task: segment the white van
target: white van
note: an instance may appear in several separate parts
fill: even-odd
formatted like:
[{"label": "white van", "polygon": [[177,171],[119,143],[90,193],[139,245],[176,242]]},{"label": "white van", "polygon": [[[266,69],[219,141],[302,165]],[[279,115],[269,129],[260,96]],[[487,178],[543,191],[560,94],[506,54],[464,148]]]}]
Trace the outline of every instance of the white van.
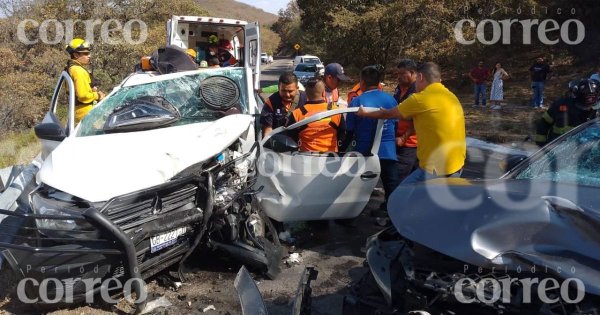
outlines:
[{"label": "white van", "polygon": [[208,39],[211,35],[215,35],[220,40],[228,40],[231,46],[230,52],[234,58],[238,60],[238,66],[247,68],[252,74],[252,85],[254,90],[258,90],[260,86],[260,47],[259,26],[258,22],[249,22],[238,20],[213,17],[181,16],[173,16],[167,23],[167,44],[177,46],[184,49],[193,48],[198,54],[198,60],[206,59],[209,45]]}]

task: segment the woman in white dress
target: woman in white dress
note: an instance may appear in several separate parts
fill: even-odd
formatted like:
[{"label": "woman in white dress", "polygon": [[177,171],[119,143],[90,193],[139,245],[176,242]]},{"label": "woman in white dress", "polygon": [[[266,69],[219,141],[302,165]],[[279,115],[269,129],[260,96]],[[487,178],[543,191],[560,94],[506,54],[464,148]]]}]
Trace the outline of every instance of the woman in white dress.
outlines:
[{"label": "woman in white dress", "polygon": [[491,88],[490,97],[490,103],[491,109],[501,109],[501,103],[504,99],[503,94],[503,81],[509,77],[508,73],[503,69],[500,63],[497,63],[495,66]]}]

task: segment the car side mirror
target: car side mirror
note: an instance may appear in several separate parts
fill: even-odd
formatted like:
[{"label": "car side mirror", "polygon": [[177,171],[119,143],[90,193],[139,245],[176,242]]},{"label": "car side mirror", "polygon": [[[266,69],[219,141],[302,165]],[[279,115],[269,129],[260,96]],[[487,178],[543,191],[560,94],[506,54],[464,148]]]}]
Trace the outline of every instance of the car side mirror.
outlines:
[{"label": "car side mirror", "polygon": [[512,169],[521,162],[527,158],[527,156],[519,154],[514,154],[516,155],[510,155],[506,158],[500,163],[500,168],[503,172],[507,172]]},{"label": "car side mirror", "polygon": [[298,149],[298,144],[290,137],[286,135],[281,134],[277,134],[267,139],[263,147],[274,151],[275,152],[279,153],[297,151]]},{"label": "car side mirror", "polygon": [[52,122],[50,123],[42,123],[35,126],[34,129],[36,135],[39,139],[55,141],[62,141],[66,138],[66,134],[64,129],[57,123]]}]

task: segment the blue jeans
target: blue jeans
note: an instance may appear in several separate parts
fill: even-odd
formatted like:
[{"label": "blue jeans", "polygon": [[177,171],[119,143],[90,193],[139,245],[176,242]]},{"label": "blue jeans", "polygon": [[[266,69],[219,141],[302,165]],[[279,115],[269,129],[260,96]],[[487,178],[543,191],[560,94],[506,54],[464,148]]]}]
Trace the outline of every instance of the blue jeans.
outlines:
[{"label": "blue jeans", "polygon": [[482,105],[485,106],[486,104],[486,85],[485,83],[483,84],[476,84],[474,85],[475,101],[475,105],[479,105],[480,101],[480,97],[481,95]]},{"label": "blue jeans", "polygon": [[462,169],[452,174],[446,175],[438,175],[426,172],[425,170],[419,167],[414,171],[399,184],[402,185],[408,185],[436,178],[445,177],[460,177],[462,173]]},{"label": "blue jeans", "polygon": [[533,95],[532,106],[534,107],[543,106],[544,96],[543,97],[544,87],[544,82],[533,82],[532,81],[531,86],[533,90]]}]

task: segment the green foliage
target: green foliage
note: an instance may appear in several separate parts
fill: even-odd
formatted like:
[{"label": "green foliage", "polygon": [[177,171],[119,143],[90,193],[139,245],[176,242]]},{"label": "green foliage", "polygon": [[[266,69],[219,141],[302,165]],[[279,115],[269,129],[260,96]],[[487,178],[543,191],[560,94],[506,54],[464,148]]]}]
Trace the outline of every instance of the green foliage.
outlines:
[{"label": "green foliage", "polygon": [[[563,0],[475,0],[471,1],[453,0],[410,0],[400,1],[378,0],[331,0],[327,1],[309,0],[296,0],[290,2],[287,8],[279,13],[279,18],[272,28],[283,38],[281,47],[293,53],[289,48],[297,42],[303,47],[301,53],[315,54],[327,61],[334,61],[360,69],[364,65],[379,63],[389,66],[401,58],[409,57],[419,61],[431,60],[460,69],[471,68],[475,60],[491,56],[527,56],[529,64],[531,51],[536,51],[549,57],[568,51],[581,60],[593,59],[600,45],[593,35],[600,29],[600,7],[594,2],[582,0],[571,1]],[[572,46],[561,44],[553,46],[542,46],[537,39],[537,27],[534,32],[532,45],[522,45],[523,28],[518,22],[510,28],[511,45],[484,45],[478,42],[468,45],[459,44],[454,35],[454,27],[460,19],[471,19],[478,23],[486,18],[498,21],[505,19],[523,20],[528,19],[556,19],[559,23],[572,18],[580,19],[586,27],[585,41],[581,45]],[[470,40],[475,37],[475,30],[466,28],[465,37]],[[486,38],[491,38],[491,26],[485,29]],[[562,8],[562,14],[558,13],[557,8]],[[576,11],[575,15],[570,14],[571,9]]]},{"label": "green foliage", "polygon": [[[0,133],[31,127],[42,118],[49,105],[53,89],[59,74],[64,68],[69,57],[64,48],[66,44],[64,41],[54,45],[48,45],[40,41],[34,44],[26,44],[17,39],[17,25],[26,18],[41,22],[50,19],[61,21],[74,20],[74,37],[86,37],[85,20],[97,20],[101,22],[86,31],[94,33],[92,58],[94,77],[99,80],[101,90],[108,92],[127,75],[131,72],[142,56],[147,55],[157,48],[165,44],[166,32],[165,22],[173,15],[207,15],[206,11],[193,0],[173,0],[169,1],[151,0],[124,0],[102,1],[72,0],[25,0],[20,2],[11,0],[0,0],[0,10],[6,17],[0,20]],[[106,43],[101,37],[101,23],[111,19],[115,19],[123,25],[128,21],[138,19],[146,23],[148,35],[145,42],[138,44],[128,44],[124,39],[122,31],[110,31],[109,39],[116,40],[117,44]],[[39,38],[39,28],[29,23],[25,33],[29,39]],[[50,26],[48,38],[53,40],[56,30]],[[138,39],[141,30],[133,28],[133,39]]]}]

